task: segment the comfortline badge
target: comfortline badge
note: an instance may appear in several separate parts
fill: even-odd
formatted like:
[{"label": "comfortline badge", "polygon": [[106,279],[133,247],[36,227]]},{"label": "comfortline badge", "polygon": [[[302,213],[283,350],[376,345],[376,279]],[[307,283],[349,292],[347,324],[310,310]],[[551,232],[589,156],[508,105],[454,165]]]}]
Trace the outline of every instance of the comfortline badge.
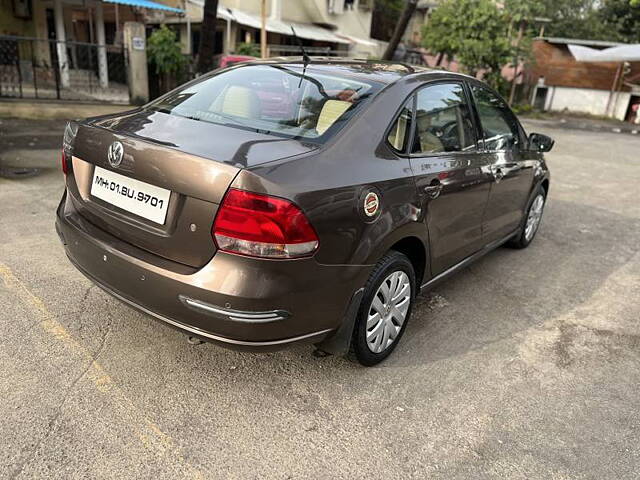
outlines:
[{"label": "comfortline badge", "polygon": [[377,194],[373,192],[369,192],[365,197],[364,202],[364,210],[365,214],[369,217],[373,217],[377,213],[379,209],[379,198]]}]

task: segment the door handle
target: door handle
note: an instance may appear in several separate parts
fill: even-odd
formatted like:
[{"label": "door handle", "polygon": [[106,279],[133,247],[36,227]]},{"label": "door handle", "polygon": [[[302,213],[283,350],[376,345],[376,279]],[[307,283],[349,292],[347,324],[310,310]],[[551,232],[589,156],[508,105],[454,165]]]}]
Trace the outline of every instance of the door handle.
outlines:
[{"label": "door handle", "polygon": [[429,185],[425,187],[424,186],[424,190],[431,199],[433,199],[437,198],[440,194],[443,188],[443,185],[437,180],[436,180]]}]

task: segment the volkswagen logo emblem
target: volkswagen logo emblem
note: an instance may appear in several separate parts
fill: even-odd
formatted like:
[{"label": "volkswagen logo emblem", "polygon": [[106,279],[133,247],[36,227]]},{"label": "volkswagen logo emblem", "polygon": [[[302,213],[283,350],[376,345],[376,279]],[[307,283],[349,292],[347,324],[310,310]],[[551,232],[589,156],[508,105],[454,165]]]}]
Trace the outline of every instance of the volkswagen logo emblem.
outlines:
[{"label": "volkswagen logo emblem", "polygon": [[124,150],[122,143],[118,141],[114,141],[108,148],[107,158],[109,163],[113,168],[118,167],[122,163]]}]

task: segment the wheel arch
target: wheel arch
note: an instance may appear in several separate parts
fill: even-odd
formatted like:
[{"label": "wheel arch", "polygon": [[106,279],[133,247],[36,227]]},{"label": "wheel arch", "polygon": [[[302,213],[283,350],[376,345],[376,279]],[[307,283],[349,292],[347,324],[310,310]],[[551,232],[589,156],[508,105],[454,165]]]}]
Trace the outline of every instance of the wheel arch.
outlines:
[{"label": "wheel arch", "polygon": [[398,241],[390,247],[390,249],[402,253],[408,257],[414,268],[416,284],[416,288],[419,289],[425,274],[427,257],[426,247],[420,239],[414,236],[408,236]]},{"label": "wheel arch", "polygon": [[367,263],[372,264],[376,264],[385,254],[391,250],[397,251],[406,255],[413,265],[416,276],[416,285],[421,285],[422,280],[430,274],[430,268],[428,242],[428,235],[425,225],[420,222],[411,222],[395,230],[384,239],[372,252]]},{"label": "wheel arch", "polygon": [[540,186],[545,190],[545,196],[548,196],[549,191],[550,181],[548,177],[546,177],[540,182]]}]

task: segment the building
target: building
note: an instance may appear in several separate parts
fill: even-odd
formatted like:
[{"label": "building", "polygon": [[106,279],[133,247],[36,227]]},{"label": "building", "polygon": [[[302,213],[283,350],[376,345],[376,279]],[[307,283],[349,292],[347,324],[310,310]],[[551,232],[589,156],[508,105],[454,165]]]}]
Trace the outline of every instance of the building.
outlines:
[{"label": "building", "polygon": [[[300,55],[300,50],[292,34],[292,26],[310,54],[368,57],[380,55],[383,43],[370,39],[372,7],[373,0],[267,0],[266,25],[269,56]],[[235,53],[240,44],[259,44],[261,24],[261,0],[220,0],[217,14],[216,53]],[[151,23],[172,25],[177,32],[185,54],[197,54],[200,26],[203,15],[204,0],[165,0],[168,5],[185,10],[185,15],[173,15],[159,12],[147,20]]]},{"label": "building", "polygon": [[578,61],[570,50],[576,46],[600,50],[623,45],[613,42],[544,37],[536,39],[533,43],[533,60],[526,73],[529,82],[534,85],[531,99],[533,106],[541,110],[556,111],[568,111],[615,118],[621,120],[629,119],[634,105],[640,102],[640,62],[636,61],[628,62]]},{"label": "building", "polygon": [[[175,14],[182,13],[180,9],[148,0],[0,0],[0,97],[44,98],[109,101],[123,103],[129,103],[129,89],[127,83],[126,61],[122,34],[124,22],[143,22],[149,11],[158,10]],[[143,36],[141,47],[145,48]]]}]

